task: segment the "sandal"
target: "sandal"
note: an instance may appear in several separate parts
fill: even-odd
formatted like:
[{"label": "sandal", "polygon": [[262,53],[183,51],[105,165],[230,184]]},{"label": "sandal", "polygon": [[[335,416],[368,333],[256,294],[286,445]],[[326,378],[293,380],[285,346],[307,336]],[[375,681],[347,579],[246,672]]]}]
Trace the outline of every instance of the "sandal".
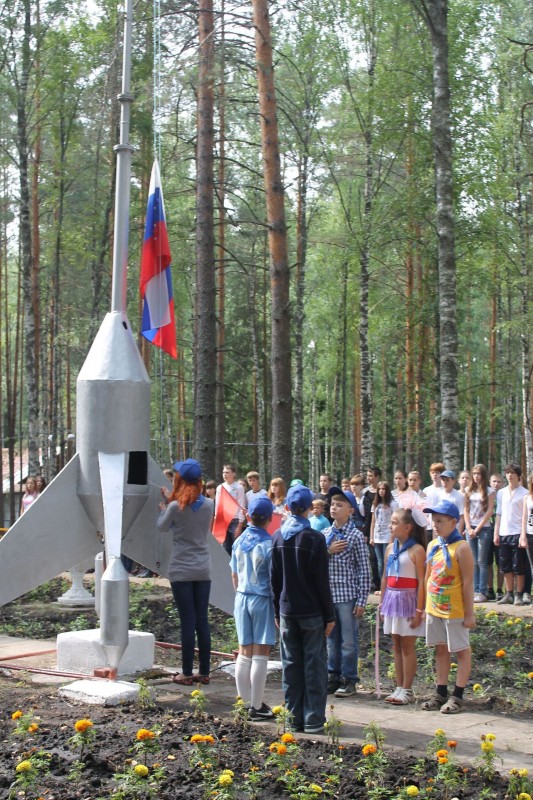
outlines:
[{"label": "sandal", "polygon": [[210,682],[210,677],[209,675],[205,675],[195,674],[192,678],[194,682],[204,685],[208,685]]},{"label": "sandal", "polygon": [[447,701],[440,709],[441,713],[446,714],[456,714],[461,712],[463,708],[464,704],[464,700],[452,694]]},{"label": "sandal", "polygon": [[396,696],[390,701],[392,705],[408,705],[413,702],[414,698],[414,693],[412,689],[399,688],[401,689]]},{"label": "sandal", "polygon": [[393,692],[383,699],[388,703],[393,703],[396,698],[403,688],[398,686],[393,690]]},{"label": "sandal", "polygon": [[443,706],[447,703],[447,699],[436,693],[430,699],[426,701],[421,704],[421,710],[428,711],[440,710],[442,706]]},{"label": "sandal", "polygon": [[172,682],[176,684],[187,686],[192,686],[194,681],[193,676],[187,676],[181,673],[177,673],[171,677]]}]

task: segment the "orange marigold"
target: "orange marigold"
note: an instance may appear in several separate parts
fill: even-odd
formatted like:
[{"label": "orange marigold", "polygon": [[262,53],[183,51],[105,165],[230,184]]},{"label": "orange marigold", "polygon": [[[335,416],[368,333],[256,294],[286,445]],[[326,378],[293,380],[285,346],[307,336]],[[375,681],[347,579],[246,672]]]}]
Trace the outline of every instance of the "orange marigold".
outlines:
[{"label": "orange marigold", "polygon": [[136,736],[137,740],[142,741],[155,738],[155,733],[148,729],[141,728],[137,732]]},{"label": "orange marigold", "polygon": [[16,711],[11,714],[12,720],[16,720],[22,717],[23,716],[23,712],[19,710]]},{"label": "orange marigold", "polygon": [[447,743],[448,748],[453,749],[455,749],[457,746],[457,741],[455,740],[448,740]]},{"label": "orange marigold", "polygon": [[506,656],[506,651],[502,648],[497,651],[495,655],[496,655],[497,658],[502,658]]},{"label": "orange marigold", "polygon": [[439,764],[443,765],[447,763],[448,763],[448,758],[444,757],[439,757],[438,762]]},{"label": "orange marigold", "polygon": [[444,749],[441,749],[436,752],[436,756],[439,757],[445,757],[448,755],[448,751]]},{"label": "orange marigold", "polygon": [[284,733],[281,737],[281,741],[286,744],[289,744],[294,743],[298,740],[294,737],[292,733]]},{"label": "orange marigold", "polygon": [[375,745],[371,744],[367,744],[362,747],[362,752],[365,757],[375,754],[377,752],[377,748]]},{"label": "orange marigold", "polygon": [[269,747],[270,752],[274,753],[275,752],[279,755],[285,755],[287,751],[285,744],[277,742],[273,742]]},{"label": "orange marigold", "polygon": [[35,733],[39,728],[38,724],[34,723],[33,723],[28,726],[28,733]]},{"label": "orange marigold", "polygon": [[89,719],[81,719],[74,723],[75,731],[79,733],[83,733],[93,727],[93,722]]}]

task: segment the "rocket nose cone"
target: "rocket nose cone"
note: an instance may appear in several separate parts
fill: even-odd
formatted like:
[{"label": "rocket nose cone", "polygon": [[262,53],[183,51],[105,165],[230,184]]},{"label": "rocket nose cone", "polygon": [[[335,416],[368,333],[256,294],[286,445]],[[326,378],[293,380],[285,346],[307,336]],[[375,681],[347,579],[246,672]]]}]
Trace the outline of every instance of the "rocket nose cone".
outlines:
[{"label": "rocket nose cone", "polygon": [[78,376],[78,381],[94,381],[99,380],[144,382],[149,383],[149,378],[131,330],[127,316],[120,312],[110,312],[105,317],[100,327]]}]

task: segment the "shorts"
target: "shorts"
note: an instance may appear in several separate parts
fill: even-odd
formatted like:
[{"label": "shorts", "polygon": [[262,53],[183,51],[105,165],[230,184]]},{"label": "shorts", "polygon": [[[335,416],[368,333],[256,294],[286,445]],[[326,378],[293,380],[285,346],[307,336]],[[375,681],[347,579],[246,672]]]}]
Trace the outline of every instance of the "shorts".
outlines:
[{"label": "shorts", "polygon": [[273,646],[276,641],[276,628],[274,618],[274,609],[271,596],[248,594],[237,592],[235,598],[234,616],[238,641],[241,646],[256,644]]},{"label": "shorts", "polygon": [[526,550],[523,548],[519,548],[519,540],[520,536],[517,533],[516,535],[502,536],[500,538],[499,568],[502,573],[513,573],[520,576],[524,575],[526,568],[525,564],[526,558]]},{"label": "shorts", "polygon": [[455,653],[470,648],[469,634],[469,630],[463,626],[464,618],[452,619],[441,618],[430,614],[426,614],[426,644],[429,648],[439,644],[446,644],[450,653]]}]

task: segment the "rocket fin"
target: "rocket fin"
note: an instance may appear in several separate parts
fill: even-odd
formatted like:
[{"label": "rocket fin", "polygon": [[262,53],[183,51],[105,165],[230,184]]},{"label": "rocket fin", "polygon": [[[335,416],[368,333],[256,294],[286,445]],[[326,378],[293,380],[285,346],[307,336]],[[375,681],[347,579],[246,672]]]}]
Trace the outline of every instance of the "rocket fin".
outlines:
[{"label": "rocket fin", "polygon": [[[157,530],[157,523],[162,486],[171,487],[157,463],[149,456],[148,475],[150,494],[140,513],[129,529],[122,543],[122,552],[139,563],[162,576],[168,578],[168,566],[172,540],[172,532],[162,533]],[[231,580],[228,555],[215,538],[211,537],[209,541],[212,566],[212,581],[210,599],[211,604],[229,614],[233,614],[234,604],[234,592]]]},{"label": "rocket fin", "polygon": [[93,558],[102,548],[101,542],[83,508],[77,494],[79,457],[77,453],[16,522],[11,527],[0,542],[0,607],[88,558]]}]

